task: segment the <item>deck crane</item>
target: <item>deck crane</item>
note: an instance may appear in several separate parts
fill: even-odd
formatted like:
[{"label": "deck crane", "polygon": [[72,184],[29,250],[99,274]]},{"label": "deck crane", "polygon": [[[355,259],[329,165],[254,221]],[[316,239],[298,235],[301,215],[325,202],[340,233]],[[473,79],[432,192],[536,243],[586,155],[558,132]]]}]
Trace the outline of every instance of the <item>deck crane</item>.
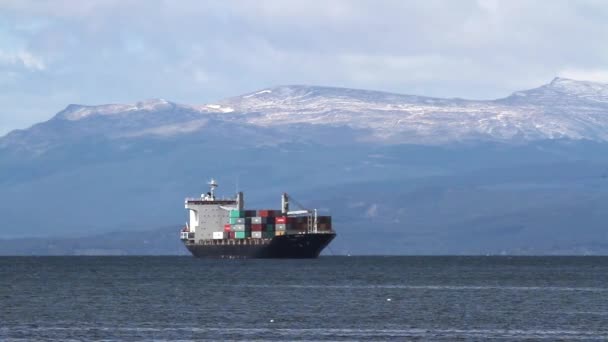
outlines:
[{"label": "deck crane", "polygon": [[[282,193],[282,203],[281,207],[283,215],[288,216],[292,216],[296,217],[301,216],[308,216],[308,232],[312,232],[316,233],[318,224],[317,215],[317,210],[315,209],[313,210],[307,209],[286,193]],[[289,204],[290,200],[301,210],[289,211]]]}]

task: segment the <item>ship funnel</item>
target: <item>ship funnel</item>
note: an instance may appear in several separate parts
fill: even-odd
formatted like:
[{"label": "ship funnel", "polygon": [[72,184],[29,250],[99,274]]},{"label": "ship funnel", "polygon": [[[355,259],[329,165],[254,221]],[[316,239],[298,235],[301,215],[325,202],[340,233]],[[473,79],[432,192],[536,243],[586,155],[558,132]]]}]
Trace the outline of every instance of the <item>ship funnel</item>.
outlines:
[{"label": "ship funnel", "polygon": [[244,197],[243,192],[238,192],[237,195],[237,207],[239,211],[245,210],[244,209]]},{"label": "ship funnel", "polygon": [[282,212],[285,216],[289,210],[289,204],[288,197],[287,193],[283,193],[281,199],[281,204]]}]

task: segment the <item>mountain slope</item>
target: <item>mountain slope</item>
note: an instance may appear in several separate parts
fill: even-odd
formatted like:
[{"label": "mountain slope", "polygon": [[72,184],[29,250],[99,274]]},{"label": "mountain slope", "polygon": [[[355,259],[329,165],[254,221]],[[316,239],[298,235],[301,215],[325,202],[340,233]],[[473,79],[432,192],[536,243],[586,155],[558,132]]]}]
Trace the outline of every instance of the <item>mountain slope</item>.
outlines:
[{"label": "mountain slope", "polygon": [[[429,144],[433,145],[472,141],[493,141],[517,143],[549,139],[564,139],[608,141],[608,85],[604,84],[556,78],[550,83],[534,89],[516,92],[507,98],[490,101],[477,101],[458,99],[444,99],[351,89],[308,86],[283,86],[267,89],[205,105],[182,105],[163,100],[150,100],[128,105],[79,106],[71,105],[50,120],[27,129],[15,131],[0,139],[0,147],[19,146],[42,152],[57,142],[94,137],[105,137],[113,139],[146,136],[174,137],[191,134],[209,134],[217,130],[239,128],[239,134],[258,131],[262,128],[278,142],[299,141],[334,143],[343,141],[343,137],[319,141],[314,132],[323,127],[357,132],[351,140],[390,144]],[[310,133],[300,134],[302,127],[311,127]]]},{"label": "mountain slope", "polygon": [[458,99],[442,99],[359,90],[321,87],[290,86],[267,89],[220,102],[238,113],[262,113],[244,117],[247,122],[257,125],[270,126],[304,123],[324,125],[343,125],[360,129],[369,129],[371,134],[366,139],[383,142],[400,143],[438,144],[459,141],[481,140],[512,141],[568,138],[606,141],[608,124],[608,84],[585,82],[556,78],[551,83],[532,90],[516,93],[508,98],[491,101],[474,101]]}]

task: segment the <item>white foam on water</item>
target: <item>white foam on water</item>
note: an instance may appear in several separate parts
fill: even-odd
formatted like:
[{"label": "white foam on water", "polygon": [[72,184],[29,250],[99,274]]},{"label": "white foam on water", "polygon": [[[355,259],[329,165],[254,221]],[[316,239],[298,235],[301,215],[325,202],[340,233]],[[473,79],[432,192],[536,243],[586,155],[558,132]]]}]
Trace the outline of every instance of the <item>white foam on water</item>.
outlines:
[{"label": "white foam on water", "polygon": [[443,290],[496,290],[519,291],[570,291],[593,292],[608,292],[608,288],[590,287],[572,287],[542,286],[471,286],[433,285],[352,285],[297,285],[253,284],[243,284],[239,285],[231,285],[234,287],[259,288],[318,288],[325,289],[329,288],[344,289],[398,289]]}]

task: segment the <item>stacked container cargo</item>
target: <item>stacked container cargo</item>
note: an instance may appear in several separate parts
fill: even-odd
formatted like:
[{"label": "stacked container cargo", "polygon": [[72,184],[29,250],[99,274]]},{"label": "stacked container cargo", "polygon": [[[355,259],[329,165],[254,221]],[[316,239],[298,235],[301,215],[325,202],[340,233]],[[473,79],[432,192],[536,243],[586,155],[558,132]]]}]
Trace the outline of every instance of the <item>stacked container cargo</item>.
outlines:
[{"label": "stacked container cargo", "polygon": [[230,227],[230,231],[235,233],[233,238],[231,234],[231,238],[239,239],[243,239],[251,236],[250,224],[248,224],[249,221],[246,216],[247,212],[248,211],[232,209],[234,210],[230,210],[229,217]]},{"label": "stacked container cargo", "polygon": [[244,217],[244,211],[236,210],[230,210],[229,215],[229,224],[234,225],[234,224],[238,224],[238,220],[243,217]]},{"label": "stacked container cargo", "polygon": [[255,213],[256,216],[251,217],[250,220],[251,224],[252,238],[271,238],[275,236],[275,216],[281,215],[281,212],[277,210],[263,209],[265,210],[257,210]]},{"label": "stacked container cargo", "polygon": [[[231,210],[229,214],[229,224],[224,226],[225,238],[234,238],[238,239],[251,238],[271,238],[275,236],[294,234],[299,234],[307,232],[312,225],[311,217],[307,216],[290,217],[284,216],[281,211],[265,209],[263,210]],[[331,216],[317,216],[317,231],[332,231]]]},{"label": "stacked container cargo", "polygon": [[332,229],[332,225],[331,216],[318,216],[317,219],[317,230],[320,231],[331,231]]}]

